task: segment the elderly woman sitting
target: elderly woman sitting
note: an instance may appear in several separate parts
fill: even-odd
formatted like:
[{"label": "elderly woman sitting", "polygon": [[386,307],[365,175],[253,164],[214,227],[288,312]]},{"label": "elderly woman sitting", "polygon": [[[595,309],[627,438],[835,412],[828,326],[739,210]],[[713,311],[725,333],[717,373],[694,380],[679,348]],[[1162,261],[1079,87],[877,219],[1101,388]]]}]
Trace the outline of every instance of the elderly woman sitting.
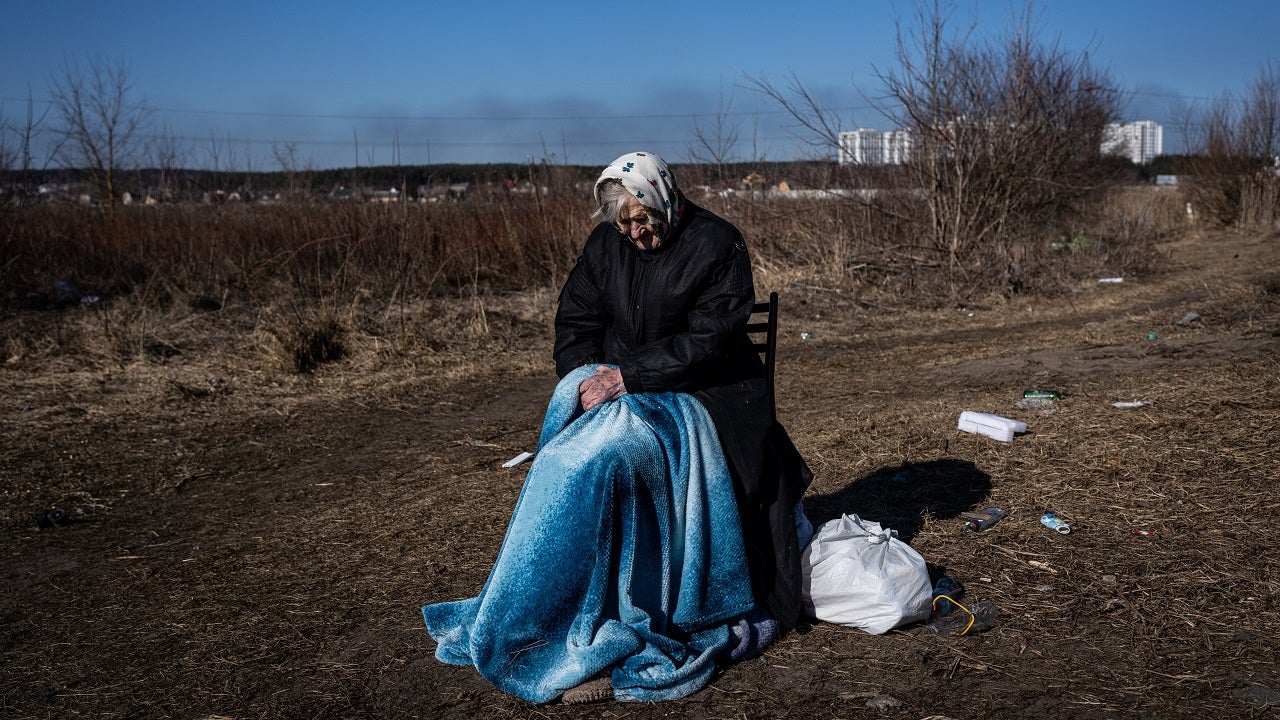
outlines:
[{"label": "elderly woman sitting", "polygon": [[651,153],[630,153],[609,164],[596,183],[595,195],[603,221],[592,232],[559,297],[554,354],[560,382],[549,405],[536,454],[491,575],[477,598],[424,606],[425,625],[438,643],[436,656],[445,662],[474,665],[495,686],[531,701],[660,700],[684,697],[709,683],[717,662],[751,657],[776,637],[779,623],[793,627],[799,618],[799,553],[793,511],[812,476],[774,416],[762,365],[744,331],[755,297],[748,252],[738,228],[684,198],[667,163]]}]

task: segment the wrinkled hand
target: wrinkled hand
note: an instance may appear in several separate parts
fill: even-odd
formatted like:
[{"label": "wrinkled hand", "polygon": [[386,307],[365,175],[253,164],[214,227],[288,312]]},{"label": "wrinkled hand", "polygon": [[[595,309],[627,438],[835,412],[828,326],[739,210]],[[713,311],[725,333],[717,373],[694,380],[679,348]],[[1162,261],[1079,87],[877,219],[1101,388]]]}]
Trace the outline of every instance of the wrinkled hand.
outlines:
[{"label": "wrinkled hand", "polygon": [[616,398],[627,393],[620,371],[616,369],[603,366],[599,366],[595,373],[580,384],[578,389],[581,403],[584,411],[588,411],[599,404]]}]

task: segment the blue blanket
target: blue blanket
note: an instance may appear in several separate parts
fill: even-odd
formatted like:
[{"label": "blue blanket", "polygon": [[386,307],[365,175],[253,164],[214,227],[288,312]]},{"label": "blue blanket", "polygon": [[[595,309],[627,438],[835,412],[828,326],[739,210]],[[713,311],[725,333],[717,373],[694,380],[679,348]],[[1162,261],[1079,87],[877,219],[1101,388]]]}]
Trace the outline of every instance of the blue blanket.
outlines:
[{"label": "blue blanket", "polygon": [[436,658],[451,664],[472,665],[496,687],[535,703],[547,702],[602,671],[610,671],[616,700],[673,700],[705,688],[714,673],[716,656],[733,648],[732,620],[754,608],[731,477],[709,415],[690,394],[629,394],[581,413],[576,388],[597,366],[572,371],[558,384],[546,414],[538,447],[495,564],[478,597],[422,607],[427,630],[437,642]]}]

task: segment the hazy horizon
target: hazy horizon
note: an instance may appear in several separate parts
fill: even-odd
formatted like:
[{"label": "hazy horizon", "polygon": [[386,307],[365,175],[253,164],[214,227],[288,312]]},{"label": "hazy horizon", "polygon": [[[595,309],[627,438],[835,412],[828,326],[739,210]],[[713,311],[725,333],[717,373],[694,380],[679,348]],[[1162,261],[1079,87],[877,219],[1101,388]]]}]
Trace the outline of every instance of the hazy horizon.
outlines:
[{"label": "hazy horizon", "polygon": [[[12,128],[26,120],[28,92],[38,116],[49,103],[48,83],[66,64],[100,56],[129,63],[136,93],[154,109],[154,127],[179,142],[195,166],[279,167],[275,154],[290,149],[298,165],[318,169],[381,165],[473,164],[546,160],[572,165],[600,165],[629,150],[648,149],[679,163],[689,161],[697,127],[712,135],[718,119],[737,128],[731,160],[804,160],[811,152],[782,108],[748,87],[754,77],[785,84],[794,76],[836,114],[842,129],[892,127],[876,109],[880,74],[894,70],[896,29],[910,27],[914,6],[902,2],[724,3],[650,3],[646,14],[625,6],[588,6],[565,2],[540,5],[348,8],[334,3],[227,3],[199,8],[144,2],[124,6],[58,1],[13,8],[0,37],[0,112]],[[1042,3],[1033,17],[1041,39],[1071,52],[1087,52],[1095,65],[1108,71],[1128,98],[1122,120],[1152,119],[1164,125],[1166,153],[1183,149],[1180,123],[1187,111],[1229,93],[1239,97],[1263,64],[1277,58],[1272,32],[1280,23],[1280,5],[1231,1],[1208,5],[1188,1],[1121,3]],[[952,16],[958,30],[977,22],[976,38],[998,38],[1008,27],[1008,5],[960,3]]]}]

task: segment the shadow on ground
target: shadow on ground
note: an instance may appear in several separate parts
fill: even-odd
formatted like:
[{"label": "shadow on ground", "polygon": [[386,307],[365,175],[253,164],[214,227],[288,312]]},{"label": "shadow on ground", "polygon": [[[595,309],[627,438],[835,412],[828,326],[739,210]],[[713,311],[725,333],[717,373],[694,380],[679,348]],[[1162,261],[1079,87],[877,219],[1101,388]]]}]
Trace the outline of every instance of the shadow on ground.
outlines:
[{"label": "shadow on ground", "polygon": [[972,462],[955,459],[940,459],[881,469],[853,481],[840,490],[827,494],[806,496],[804,502],[806,513],[815,527],[844,514],[855,514],[897,531],[901,539],[908,542],[922,530],[927,515],[939,519],[949,519],[974,509],[991,495],[991,476],[977,468]]}]

